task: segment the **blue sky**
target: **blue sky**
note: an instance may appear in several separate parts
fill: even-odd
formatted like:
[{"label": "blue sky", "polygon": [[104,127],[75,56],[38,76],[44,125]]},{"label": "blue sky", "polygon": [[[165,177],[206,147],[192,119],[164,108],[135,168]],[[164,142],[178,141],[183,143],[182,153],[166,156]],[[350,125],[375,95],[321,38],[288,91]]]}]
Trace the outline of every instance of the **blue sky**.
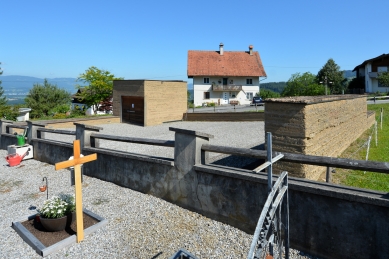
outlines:
[{"label": "blue sky", "polygon": [[358,0],[287,0],[259,1],[243,0],[237,1],[203,0],[189,1],[183,0],[101,1],[97,0],[59,1],[38,0],[36,1],[19,0],[15,1],[2,1],[0,8],[0,59],[3,75],[20,75],[44,78],[76,77],[92,66],[107,70],[119,77],[127,79],[140,79],[187,80],[187,50],[218,50],[219,43],[223,42],[225,51],[247,51],[250,44],[260,53],[268,78],[262,82],[287,81],[293,73],[309,71],[316,74],[329,58],[333,58],[342,70],[351,70],[365,60],[389,52],[389,39],[387,13],[389,1],[385,0],[362,1]]}]

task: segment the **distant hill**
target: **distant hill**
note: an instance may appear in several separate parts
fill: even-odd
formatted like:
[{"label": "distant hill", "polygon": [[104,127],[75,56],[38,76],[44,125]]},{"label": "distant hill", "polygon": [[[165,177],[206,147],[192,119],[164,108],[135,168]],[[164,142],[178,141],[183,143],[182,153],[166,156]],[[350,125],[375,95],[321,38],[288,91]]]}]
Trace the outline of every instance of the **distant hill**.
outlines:
[{"label": "distant hill", "polygon": [[[24,100],[29,91],[33,86],[35,84],[43,84],[44,80],[45,79],[27,76],[9,75],[11,76],[0,76],[0,81],[2,81],[1,85],[4,91],[4,96],[6,96],[9,104],[19,104],[24,103]],[[67,91],[72,94],[76,93],[77,89],[76,88],[77,83],[82,85],[82,82],[76,82],[76,78],[47,78],[48,82],[57,86]],[[193,84],[188,83],[188,90],[193,90]]]},{"label": "distant hill", "polygon": [[354,72],[351,70],[344,70],[343,72],[343,76],[346,78],[352,78],[356,77],[356,72]]},{"label": "distant hill", "polygon": [[[25,76],[0,76],[0,80],[2,81],[2,87],[6,90],[14,89],[18,91],[19,92],[22,90],[27,90],[27,91],[33,87],[33,85],[38,83],[41,84],[44,82],[44,79],[40,78]],[[75,85],[77,84],[76,79],[77,78],[51,78],[53,79],[47,78],[48,82],[56,85],[60,88],[62,88],[72,93],[75,92]]]},{"label": "distant hill", "polygon": [[274,92],[281,93],[284,89],[286,86],[286,82],[270,82],[268,83],[261,83],[260,86],[261,89],[265,89],[270,90]]}]

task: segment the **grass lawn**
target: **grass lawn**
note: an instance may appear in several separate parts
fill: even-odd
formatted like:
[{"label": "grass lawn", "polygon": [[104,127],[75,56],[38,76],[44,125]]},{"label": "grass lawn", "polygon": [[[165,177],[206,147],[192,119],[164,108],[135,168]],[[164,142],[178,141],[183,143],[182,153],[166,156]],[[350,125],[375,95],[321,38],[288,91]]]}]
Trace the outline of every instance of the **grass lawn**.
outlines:
[{"label": "grass lawn", "polygon": [[[374,128],[374,126],[368,130],[343,153],[340,157],[361,160],[366,160],[367,145],[365,144],[370,136],[372,136],[371,140],[368,160],[373,161],[389,162],[389,104],[373,104],[368,106],[368,110],[376,111],[376,117],[378,128],[378,144],[376,147]],[[342,169],[338,168],[333,176],[333,182],[355,187],[377,190],[385,192],[389,192],[389,174],[366,172],[354,170]],[[381,128],[380,113],[382,107],[383,111],[382,130]]]}]

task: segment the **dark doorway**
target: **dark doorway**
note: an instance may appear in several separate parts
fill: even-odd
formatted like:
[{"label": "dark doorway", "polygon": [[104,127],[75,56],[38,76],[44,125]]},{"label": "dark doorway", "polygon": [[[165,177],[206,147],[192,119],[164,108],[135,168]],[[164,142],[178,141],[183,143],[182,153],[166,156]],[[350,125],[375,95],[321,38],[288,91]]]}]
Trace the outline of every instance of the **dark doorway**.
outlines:
[{"label": "dark doorway", "polygon": [[228,78],[223,78],[223,85],[227,85],[228,83]]},{"label": "dark doorway", "polygon": [[144,97],[132,96],[122,96],[121,101],[122,99],[122,122],[125,123],[129,123],[133,124],[144,125]]}]

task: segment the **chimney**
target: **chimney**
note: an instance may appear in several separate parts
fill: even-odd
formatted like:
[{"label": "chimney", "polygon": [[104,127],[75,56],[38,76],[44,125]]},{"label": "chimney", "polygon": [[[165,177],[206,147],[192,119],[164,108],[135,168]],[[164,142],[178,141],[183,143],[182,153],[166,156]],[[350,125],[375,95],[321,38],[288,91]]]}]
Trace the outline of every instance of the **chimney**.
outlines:
[{"label": "chimney", "polygon": [[223,55],[224,51],[223,46],[224,48],[224,44],[222,43],[220,43],[219,48],[220,55]]},{"label": "chimney", "polygon": [[251,45],[249,45],[249,54],[252,55],[253,55],[253,46]]}]

